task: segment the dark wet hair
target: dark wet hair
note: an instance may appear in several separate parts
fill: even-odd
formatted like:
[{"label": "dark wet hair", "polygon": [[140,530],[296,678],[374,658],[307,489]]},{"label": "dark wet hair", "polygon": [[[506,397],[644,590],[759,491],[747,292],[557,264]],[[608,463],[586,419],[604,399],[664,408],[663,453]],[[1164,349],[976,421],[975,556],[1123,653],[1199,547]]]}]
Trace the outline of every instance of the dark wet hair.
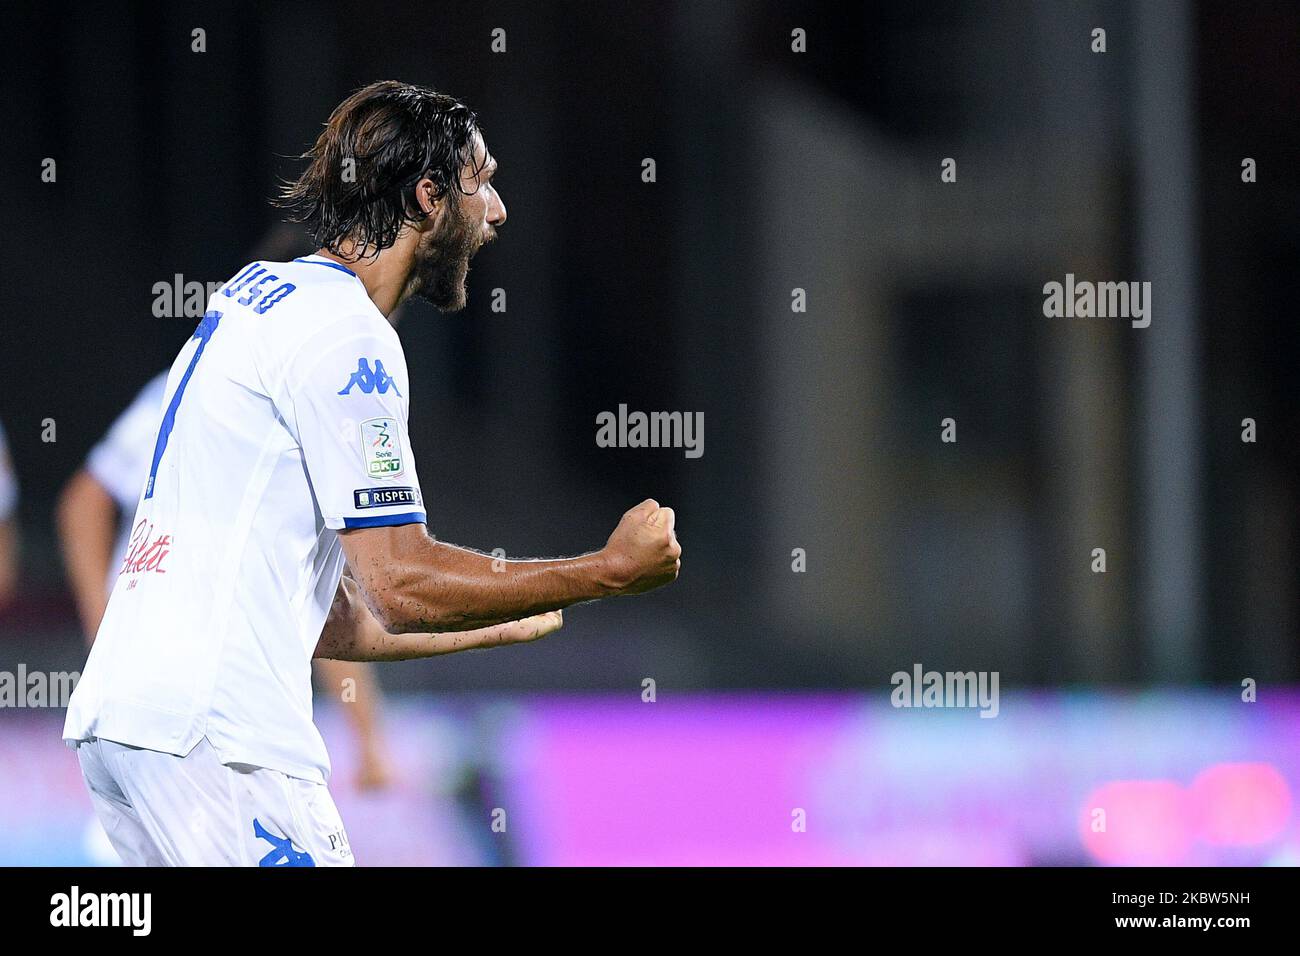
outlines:
[{"label": "dark wet hair", "polygon": [[[425,176],[434,182],[436,197],[450,195],[453,203],[460,202],[462,169],[472,161],[473,136],[479,129],[475,113],[451,96],[397,81],[379,81],[354,92],[334,110],[314,146],[300,157],[310,162],[298,180],[285,184],[276,205],[290,210],[290,220],[304,223],[317,245],[338,254],[344,241],[354,241],[358,254],[367,249],[373,254],[392,245],[403,225],[425,219],[415,193],[415,184]],[[349,175],[348,159],[355,161]]]}]

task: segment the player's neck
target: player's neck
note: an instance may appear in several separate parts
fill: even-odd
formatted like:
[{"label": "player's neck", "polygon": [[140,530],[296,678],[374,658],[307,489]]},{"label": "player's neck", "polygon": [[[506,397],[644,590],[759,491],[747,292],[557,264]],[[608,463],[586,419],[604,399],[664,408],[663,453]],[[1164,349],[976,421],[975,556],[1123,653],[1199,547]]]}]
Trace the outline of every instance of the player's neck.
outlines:
[{"label": "player's neck", "polygon": [[[324,248],[317,250],[316,255],[341,264],[353,272],[363,284],[369,297],[378,309],[392,323],[395,319],[395,311],[407,294],[407,279],[411,264],[400,262],[402,249],[391,247],[372,257],[361,256],[352,260]],[[351,254],[352,250],[345,249],[345,253]]]}]

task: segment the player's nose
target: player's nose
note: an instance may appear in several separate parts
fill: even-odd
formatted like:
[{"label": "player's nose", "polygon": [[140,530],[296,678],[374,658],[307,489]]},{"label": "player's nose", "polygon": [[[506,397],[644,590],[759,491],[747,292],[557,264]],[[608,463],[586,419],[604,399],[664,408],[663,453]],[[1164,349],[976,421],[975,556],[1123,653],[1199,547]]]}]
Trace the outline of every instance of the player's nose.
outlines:
[{"label": "player's nose", "polygon": [[495,227],[498,227],[504,224],[507,218],[507,211],[504,202],[499,193],[494,189],[492,192],[488,210],[487,221]]}]

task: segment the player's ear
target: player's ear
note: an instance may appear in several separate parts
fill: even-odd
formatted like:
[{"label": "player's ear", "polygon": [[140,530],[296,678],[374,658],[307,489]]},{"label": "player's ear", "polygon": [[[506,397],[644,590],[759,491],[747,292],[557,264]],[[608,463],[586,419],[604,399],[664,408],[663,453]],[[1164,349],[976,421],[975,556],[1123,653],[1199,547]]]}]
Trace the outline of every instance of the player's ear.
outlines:
[{"label": "player's ear", "polygon": [[415,195],[422,213],[431,220],[435,221],[440,217],[442,208],[445,204],[442,198],[438,197],[435,185],[429,177],[423,177],[415,185]]}]

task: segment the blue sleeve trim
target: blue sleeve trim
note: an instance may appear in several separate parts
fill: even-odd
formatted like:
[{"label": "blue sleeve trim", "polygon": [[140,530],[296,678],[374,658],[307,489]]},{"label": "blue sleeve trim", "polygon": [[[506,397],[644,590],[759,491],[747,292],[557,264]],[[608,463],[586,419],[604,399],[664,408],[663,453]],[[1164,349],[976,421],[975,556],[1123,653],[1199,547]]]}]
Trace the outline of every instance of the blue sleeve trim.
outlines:
[{"label": "blue sleeve trim", "polygon": [[311,259],[300,257],[293,261],[324,266],[336,269],[354,277],[357,278],[356,273],[341,264],[329,260]]},{"label": "blue sleeve trim", "polygon": [[344,529],[356,529],[389,526],[395,526],[415,523],[426,524],[426,512],[409,512],[399,514],[376,516],[356,517],[344,517]]}]

